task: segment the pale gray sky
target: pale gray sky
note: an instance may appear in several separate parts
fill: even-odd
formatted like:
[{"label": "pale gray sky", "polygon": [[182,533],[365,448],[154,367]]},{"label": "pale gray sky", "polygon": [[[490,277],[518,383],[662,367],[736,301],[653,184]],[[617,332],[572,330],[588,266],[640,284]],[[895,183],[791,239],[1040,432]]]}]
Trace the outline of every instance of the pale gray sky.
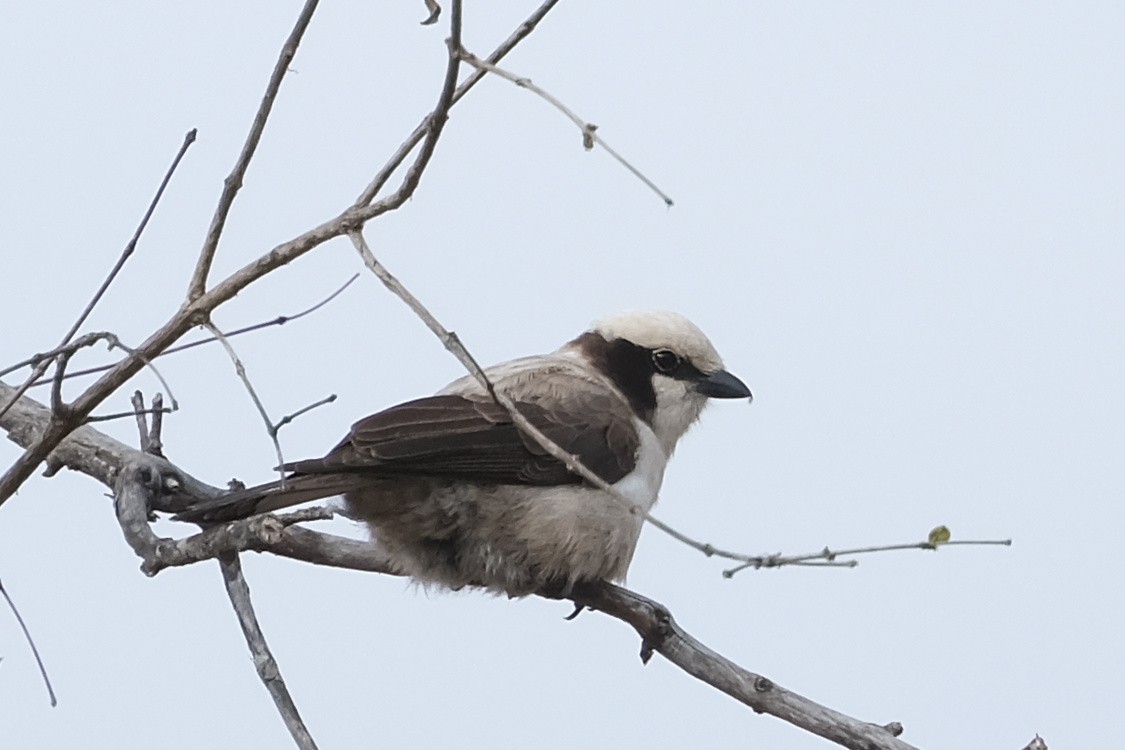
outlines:
[{"label": "pale gray sky", "polygon": [[[657,514],[689,534],[753,553],[917,540],[942,522],[959,538],[1014,538],[1013,548],[965,548],[871,556],[854,570],[785,569],[721,578],[723,565],[646,529],[628,584],[670,606],[682,625],[713,648],[788,687],[864,720],[903,722],[908,742],[927,748],[1020,748],[1038,731],[1056,748],[1125,746],[1121,530],[1125,525],[1125,252],[1125,5],[1105,2],[769,2],[705,4],[565,0],[505,64],[563,99],[677,201],[670,210],[602,152],[583,153],[576,129],[545,103],[501,80],[486,81],[456,109],[414,201],[369,228],[374,251],[485,363],[553,348],[602,315],[634,307],[677,308],[703,327],[757,399],[713,406],[672,461]],[[2,363],[51,347],[70,324],[125,243],[186,130],[201,132],[124,275],[89,324],[135,343],[177,308],[208,220],[299,3],[41,3],[9,5],[0,19],[0,162],[6,293],[0,297]],[[565,623],[566,604],[421,593],[397,580],[252,556],[244,563],[261,620],[297,702],[321,747],[591,747],[826,748],[826,742],[747,709],[660,660],[641,667],[636,636],[623,624],[593,613]],[[0,575],[36,636],[61,700],[52,710],[12,617],[0,610],[0,744],[7,749],[285,747],[291,742],[257,678],[213,563],[144,578],[117,528],[104,488],[79,475],[34,480],[0,510]],[[419,27],[423,3],[326,2],[314,18],[233,213],[217,263],[223,273],[340,211],[436,100],[447,28]],[[237,341],[239,351],[275,417],[335,391],[341,398],[282,431],[288,458],[321,454],[358,415],[434,390],[462,371],[399,302],[367,276],[317,316]],[[274,452],[224,354],[212,346],[162,363],[183,409],[165,423],[167,454],[186,470],[211,482],[267,479]],[[360,267],[348,243],[333,242],[223,308],[216,321],[229,328],[295,312],[319,300]],[[485,55],[535,4],[467,3],[465,46]],[[104,408],[125,410],[130,389],[158,389],[146,373]],[[133,427],[124,421],[105,429],[133,443]],[[18,454],[5,442],[0,465]]]}]

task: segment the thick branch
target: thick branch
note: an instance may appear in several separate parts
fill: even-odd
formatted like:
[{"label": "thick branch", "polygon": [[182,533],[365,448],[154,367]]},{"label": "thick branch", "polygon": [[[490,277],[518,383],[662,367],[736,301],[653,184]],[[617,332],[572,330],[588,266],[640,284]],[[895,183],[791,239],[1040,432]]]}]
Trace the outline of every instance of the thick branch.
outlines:
[{"label": "thick branch", "polygon": [[236,553],[218,558],[228,596],[234,609],[253,659],[258,675],[270,694],[288,730],[300,750],[317,750],[317,746],[305,725],[281,675],[279,667],[266,642],[252,606],[249,589],[241,570],[241,564]]},{"label": "thick branch", "polygon": [[[168,492],[170,484],[196,489],[193,479],[173,468],[173,475],[159,473],[168,462],[140,453],[85,426],[63,444],[56,453],[68,455],[68,465],[112,486],[117,467],[130,463],[118,482],[118,513],[126,509],[122,523],[128,539],[149,570],[201,561],[211,556],[253,549],[320,564],[364,571],[398,574],[391,562],[378,548],[366,543],[291,526],[275,518],[248,519],[212,529],[184,540],[167,540],[156,537],[148,526],[147,511],[153,493]],[[659,652],[680,668],[758,711],[768,713],[848,747],[908,750],[911,746],[895,739],[887,729],[851,718],[810,701],[736,665],[692,638],[675,623],[665,608],[637,594],[618,587],[607,586],[575,592],[575,603],[592,607],[632,625],[643,637],[646,653]],[[16,413],[35,414],[26,396],[18,402]],[[151,502],[156,508],[169,506],[167,497]]]},{"label": "thick branch", "polygon": [[718,689],[760,713],[767,713],[845,747],[860,750],[917,750],[913,746],[897,739],[893,732],[902,731],[898,725],[883,726],[863,722],[818,704],[732,662],[693,638],[677,624],[664,606],[627,589],[609,584],[597,584],[575,592],[573,599],[577,605],[591,607],[630,624],[642,637],[642,659],[646,661],[654,650],[692,676]]},{"label": "thick branch", "polygon": [[[91,476],[109,487],[113,488],[118,468],[129,457],[142,454],[129,446],[90,427],[80,427],[74,431],[51,452],[47,460],[48,468],[56,470],[63,466]],[[0,428],[6,431],[11,441],[25,448],[39,440],[50,421],[50,410],[38,401],[26,396],[16,398],[10,409],[0,417]],[[17,390],[0,380],[0,402],[4,402],[15,396]]]}]

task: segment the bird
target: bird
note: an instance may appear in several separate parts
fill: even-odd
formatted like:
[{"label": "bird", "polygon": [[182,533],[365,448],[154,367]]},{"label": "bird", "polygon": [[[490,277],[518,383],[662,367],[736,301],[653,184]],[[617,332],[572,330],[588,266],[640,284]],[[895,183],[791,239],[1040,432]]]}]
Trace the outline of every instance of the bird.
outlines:
[{"label": "bird", "polygon": [[550,354],[518,358],[483,370],[494,390],[504,393],[531,424],[611,486],[616,496],[585,481],[515,425],[510,412],[472,375],[457,379],[434,395],[399,404],[356,421],[344,439],[323,457],[285,463],[286,479],[239,490],[199,503],[174,518],[211,525],[342,494],[345,514],[366,523],[373,539],[404,574],[426,587],[454,590],[478,589],[515,598],[535,594],[564,596],[580,584],[623,581],[635,552],[645,515],[656,502],[670,456],[711,399],[753,399],[750,389],[727,369],[708,337],[684,315],[665,311],[633,311],[609,316]]}]

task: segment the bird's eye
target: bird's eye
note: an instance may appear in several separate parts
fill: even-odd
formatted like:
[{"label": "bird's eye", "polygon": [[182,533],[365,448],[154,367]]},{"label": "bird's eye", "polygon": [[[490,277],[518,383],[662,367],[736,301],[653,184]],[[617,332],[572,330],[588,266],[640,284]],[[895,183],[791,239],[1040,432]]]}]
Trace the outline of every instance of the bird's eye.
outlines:
[{"label": "bird's eye", "polygon": [[653,352],[652,357],[654,367],[657,371],[665,374],[669,374],[675,371],[681,363],[681,358],[675,353],[666,349],[661,349]]}]

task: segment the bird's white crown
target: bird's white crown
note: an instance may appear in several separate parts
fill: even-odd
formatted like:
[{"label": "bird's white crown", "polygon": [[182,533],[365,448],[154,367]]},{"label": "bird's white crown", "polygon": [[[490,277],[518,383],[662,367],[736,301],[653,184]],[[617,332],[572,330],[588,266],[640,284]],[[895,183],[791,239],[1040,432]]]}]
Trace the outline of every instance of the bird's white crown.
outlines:
[{"label": "bird's white crown", "polygon": [[668,349],[687,359],[702,372],[711,373],[723,369],[723,364],[720,356],[708,338],[697,326],[684,316],[671,311],[631,311],[609,317],[596,323],[591,330],[608,339],[623,339],[649,349]]}]

